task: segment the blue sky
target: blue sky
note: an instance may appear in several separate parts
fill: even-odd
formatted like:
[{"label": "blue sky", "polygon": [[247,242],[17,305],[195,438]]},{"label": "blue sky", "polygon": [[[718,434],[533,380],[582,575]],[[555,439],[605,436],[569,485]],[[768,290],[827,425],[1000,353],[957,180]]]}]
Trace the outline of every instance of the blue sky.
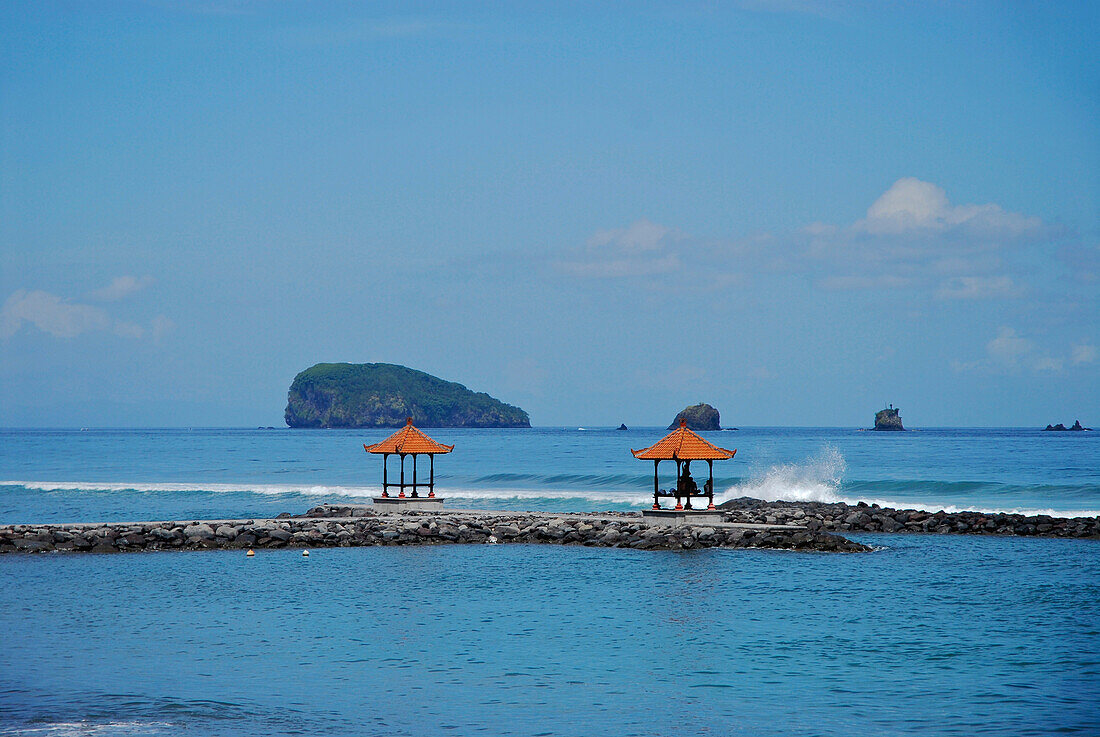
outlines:
[{"label": "blue sky", "polygon": [[1061,421],[1100,425],[1100,10],[1096,3],[884,3],[757,0],[739,3],[521,4],[194,2],[0,4],[0,426],[278,426],[294,373],[319,361],[382,361],[410,365],[525,407],[540,425],[664,424],[687,403],[711,401],[729,425],[866,425],[886,401],[900,406],[907,425],[1037,425]]}]

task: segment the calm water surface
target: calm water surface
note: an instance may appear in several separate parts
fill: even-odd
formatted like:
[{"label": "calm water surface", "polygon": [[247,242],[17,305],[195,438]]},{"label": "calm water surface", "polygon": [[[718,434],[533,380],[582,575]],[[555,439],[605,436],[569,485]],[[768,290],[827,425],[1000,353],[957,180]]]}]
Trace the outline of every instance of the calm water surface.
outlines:
[{"label": "calm water surface", "polygon": [[1094,542],[943,536],[862,536],[888,548],[861,556],[739,551],[654,552],[535,546],[459,546],[317,550],[306,560],[296,551],[261,551],[251,560],[237,552],[0,557],[0,628],[5,633],[0,674],[0,734],[404,734],[611,735],[1100,734],[1100,546]]}]

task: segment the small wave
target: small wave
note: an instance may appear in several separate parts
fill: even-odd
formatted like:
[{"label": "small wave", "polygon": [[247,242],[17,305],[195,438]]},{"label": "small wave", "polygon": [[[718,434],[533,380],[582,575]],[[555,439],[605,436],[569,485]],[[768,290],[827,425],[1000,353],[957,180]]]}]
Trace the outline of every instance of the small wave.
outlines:
[{"label": "small wave", "polygon": [[173,725],[167,722],[131,721],[69,721],[65,722],[47,722],[22,725],[16,728],[8,728],[0,727],[0,736],[13,735],[27,736],[36,735],[44,737],[94,737],[100,735],[144,735],[168,731]]},{"label": "small wave", "polygon": [[[769,501],[879,504],[883,507],[953,512],[969,511],[1037,515],[1094,517],[1100,515],[1100,510],[1084,508],[1059,508],[1011,503],[1012,494],[994,485],[971,482],[860,482],[844,485],[845,459],[835,448],[828,447],[800,463],[778,464],[715,493],[715,504],[744,496]],[[641,509],[651,506],[650,477],[563,474],[548,476],[517,474],[497,474],[473,480],[476,486],[437,484],[436,493],[460,505],[464,500],[475,505],[522,502],[538,506],[564,503],[583,503]],[[273,484],[178,482],[0,481],[0,487],[18,487],[41,492],[120,494],[252,494],[272,496],[344,499],[362,504],[382,491],[378,486],[291,483]],[[1061,496],[1059,487],[1014,488],[1013,493],[1037,492]],[[961,498],[970,495],[977,497],[973,503]]]},{"label": "small wave", "polygon": [[[267,484],[146,483],[0,481],[0,487],[21,487],[31,490],[50,492],[131,493],[250,493],[268,495],[295,495],[367,499],[379,495],[381,488],[330,485]],[[576,489],[536,489],[506,488],[484,489],[450,488],[437,484],[436,490],[439,495],[454,500],[501,500],[555,501],[566,500],[629,505],[643,507],[652,503],[652,493],[647,491],[607,491]]]},{"label": "small wave", "polygon": [[11,486],[21,486],[27,489],[40,491],[123,492],[154,493],[161,492],[252,493],[270,495],[296,495],[319,496],[337,495],[355,497],[369,497],[380,493],[377,487],[342,486],[297,484],[239,484],[217,483],[157,483],[135,482],[76,482],[0,481],[0,487]]}]

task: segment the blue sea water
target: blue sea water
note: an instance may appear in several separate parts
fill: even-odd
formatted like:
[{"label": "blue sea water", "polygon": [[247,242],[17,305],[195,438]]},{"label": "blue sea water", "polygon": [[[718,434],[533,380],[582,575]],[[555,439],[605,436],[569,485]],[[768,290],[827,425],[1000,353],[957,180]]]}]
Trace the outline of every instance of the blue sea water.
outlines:
[{"label": "blue sea water", "polygon": [[[388,430],[0,430],[0,522],[130,520],[260,516],[300,511],[322,501],[364,502],[381,490],[381,458],[365,454],[361,444],[382,439]],[[970,508],[1094,515],[1100,513],[1100,432],[1050,433],[1032,429],[932,429],[902,433],[861,432],[854,429],[746,428],[706,434],[714,443],[739,450],[733,461],[715,463],[716,493],[719,500],[744,495],[770,499],[857,500],[933,510]],[[622,432],[610,429],[538,428],[527,430],[432,430],[432,436],[457,448],[436,460],[437,491],[455,506],[575,511],[641,508],[651,503],[652,464],[635,460],[628,450],[648,446],[665,434],[661,428],[643,428]],[[672,464],[663,464],[664,484],[672,483]],[[706,466],[696,465],[695,476],[705,474]],[[391,473],[397,475],[397,459],[391,459]]]},{"label": "blue sea water", "polygon": [[[957,536],[859,535],[878,550],[860,556],[724,550],[665,552],[542,546],[450,546],[316,550],[306,559],[297,551],[259,551],[251,560],[238,551],[104,555],[0,555],[0,735],[317,735],[847,735],[1100,734],[1100,544],[1095,541]],[[269,516],[326,501],[362,501],[377,491],[381,462],[360,447],[384,434],[355,431],[165,430],[17,431],[0,431],[0,522]],[[893,435],[833,429],[744,429],[709,436],[739,454],[716,469],[721,496],[885,501],[924,508],[1041,509],[1095,514],[1100,507],[1100,444],[1095,433],[1057,435],[1027,430],[933,430]],[[662,430],[538,429],[530,431],[431,431],[457,448],[435,466],[441,490],[455,505],[574,510],[632,509],[645,505],[653,468],[628,453],[661,437]]]}]

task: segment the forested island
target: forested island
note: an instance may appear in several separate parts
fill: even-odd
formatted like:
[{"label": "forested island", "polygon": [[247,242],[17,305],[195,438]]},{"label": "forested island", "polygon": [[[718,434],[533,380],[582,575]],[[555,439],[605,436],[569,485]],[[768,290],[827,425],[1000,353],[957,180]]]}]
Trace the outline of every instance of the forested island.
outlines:
[{"label": "forested island", "polygon": [[348,363],[319,363],[301,372],[294,379],[289,390],[285,421],[291,428],[344,428],[401,427],[410,416],[416,425],[426,427],[530,428],[529,416],[524,410],[502,402],[483,392],[474,392],[463,386],[405,366],[381,363],[352,364]]}]

